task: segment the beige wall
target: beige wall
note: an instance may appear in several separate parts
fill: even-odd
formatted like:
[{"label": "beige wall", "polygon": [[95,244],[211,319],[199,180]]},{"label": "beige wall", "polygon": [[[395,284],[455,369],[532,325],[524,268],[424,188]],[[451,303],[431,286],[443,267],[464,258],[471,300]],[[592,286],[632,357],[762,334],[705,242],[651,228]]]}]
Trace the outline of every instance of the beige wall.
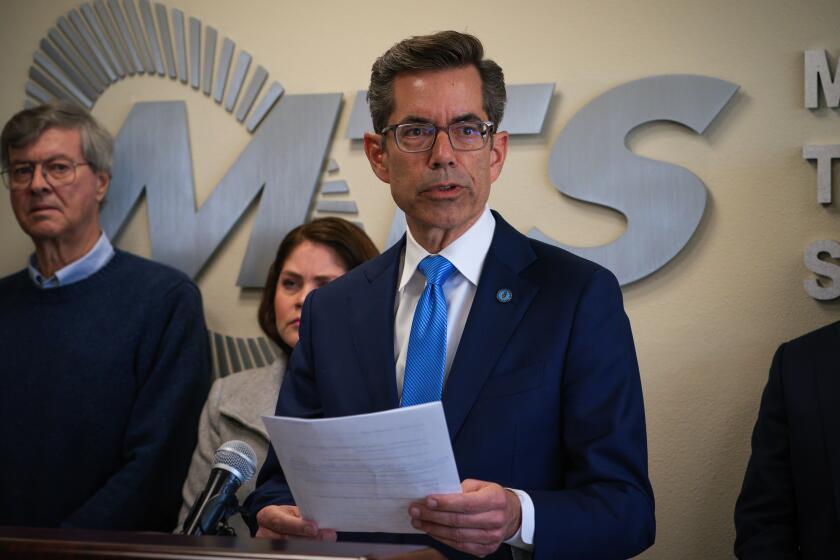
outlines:
[{"label": "beige wall", "polygon": [[[634,328],[646,400],[651,475],[657,499],[658,541],[644,558],[719,558],[731,556],[732,511],[749,451],[749,436],[772,353],[780,342],[839,318],[840,303],[818,303],[805,294],[801,281],[811,275],[802,264],[803,249],[815,239],[840,239],[839,204],[824,208],[816,203],[816,168],[801,158],[802,145],[840,143],[837,111],[803,109],[803,50],[827,48],[833,61],[840,55],[840,3],[835,1],[668,1],[418,2],[243,2],[167,0],[166,6],[179,8],[234,39],[292,93],[344,92],[345,104],[331,151],[360,208],[360,218],[377,244],[384,244],[393,209],[387,189],[372,176],[359,146],[343,139],[354,91],[365,88],[371,61],[389,45],[407,35],[451,28],[477,33],[505,70],[508,83],[557,82],[556,93],[543,135],[513,139],[505,171],[495,186],[490,202],[523,232],[534,226],[571,245],[599,245],[620,236],[625,222],[618,213],[561,197],[547,179],[548,155],[561,128],[590,100],[614,86],[649,75],[672,73],[704,74],[740,84],[741,90],[703,138],[675,125],[652,125],[632,135],[629,145],[636,153],[685,166],[704,180],[710,202],[700,229],[680,255],[656,274],[624,289],[626,306]],[[110,87],[93,110],[115,133],[135,101],[181,99],[187,100],[199,203],[203,200],[250,139],[243,129],[206,97],[168,78],[134,77]],[[4,0],[0,7],[0,119],[5,120],[20,108],[32,52],[59,15],[80,4],[73,1]],[[252,211],[199,279],[211,328],[239,335],[258,334],[253,316],[257,294],[239,292],[234,284],[254,216]],[[30,249],[5,200],[0,202],[0,276],[20,269]],[[117,245],[149,256],[145,208],[141,207]]]}]

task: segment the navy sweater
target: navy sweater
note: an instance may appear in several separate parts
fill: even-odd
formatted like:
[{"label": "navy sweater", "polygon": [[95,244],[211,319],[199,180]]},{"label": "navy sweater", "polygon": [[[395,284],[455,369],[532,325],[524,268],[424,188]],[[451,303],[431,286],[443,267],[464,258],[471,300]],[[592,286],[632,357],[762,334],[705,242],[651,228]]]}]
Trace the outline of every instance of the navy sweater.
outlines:
[{"label": "navy sweater", "polygon": [[196,440],[198,416],[210,386],[210,353],[198,288],[184,275],[168,267],[119,251],[102,270],[80,282],[48,291],[36,288],[25,270],[0,280],[0,525],[57,526],[110,529],[170,530],[175,526],[182,485]]}]

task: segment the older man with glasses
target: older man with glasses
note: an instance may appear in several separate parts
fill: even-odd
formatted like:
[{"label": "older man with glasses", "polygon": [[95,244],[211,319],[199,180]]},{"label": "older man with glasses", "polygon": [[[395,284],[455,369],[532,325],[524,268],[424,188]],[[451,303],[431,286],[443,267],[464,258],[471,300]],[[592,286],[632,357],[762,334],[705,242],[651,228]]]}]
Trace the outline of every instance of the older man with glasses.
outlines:
[{"label": "older man with glasses", "polygon": [[8,188],[15,217],[36,248],[24,270],[0,280],[0,449],[4,476],[0,477],[0,525],[157,530],[172,530],[180,503],[180,490],[196,439],[197,419],[210,384],[209,347],[198,288],[183,273],[115,249],[100,228],[99,210],[109,186],[113,143],[111,136],[83,109],[63,101],[19,112],[4,126],[0,140],[3,183]]}]

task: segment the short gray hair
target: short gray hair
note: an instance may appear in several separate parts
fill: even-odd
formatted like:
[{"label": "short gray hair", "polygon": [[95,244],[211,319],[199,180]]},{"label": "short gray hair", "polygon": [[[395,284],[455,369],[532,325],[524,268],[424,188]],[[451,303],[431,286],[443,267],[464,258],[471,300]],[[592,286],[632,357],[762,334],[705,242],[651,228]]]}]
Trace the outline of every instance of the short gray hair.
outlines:
[{"label": "short gray hair", "polygon": [[430,35],[414,36],[395,44],[373,63],[367,97],[375,132],[380,133],[388,124],[387,120],[393,111],[394,104],[393,83],[398,74],[417,71],[453,69],[472,65],[478,70],[482,83],[483,107],[489,118],[498,128],[503,117],[506,100],[506,92],[503,72],[500,66],[492,60],[484,58],[484,49],[479,39],[472,35],[455,31],[443,31]]},{"label": "short gray hair", "polygon": [[66,101],[55,101],[18,112],[5,125],[0,136],[0,156],[4,169],[10,166],[10,149],[21,149],[36,141],[46,130],[54,128],[61,129],[76,129],[80,132],[83,156],[95,172],[103,172],[110,177],[113,157],[113,138],[109,132],[91,116],[89,112],[77,105]]}]

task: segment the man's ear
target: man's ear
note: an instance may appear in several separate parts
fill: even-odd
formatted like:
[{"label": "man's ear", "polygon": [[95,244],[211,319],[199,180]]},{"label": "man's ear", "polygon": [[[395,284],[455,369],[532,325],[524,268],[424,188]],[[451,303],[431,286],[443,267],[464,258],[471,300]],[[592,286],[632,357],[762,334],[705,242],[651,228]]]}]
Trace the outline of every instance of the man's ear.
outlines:
[{"label": "man's ear", "polygon": [[382,181],[386,183],[390,183],[390,175],[388,165],[388,154],[384,145],[386,138],[381,135],[366,132],[364,135],[364,151],[375,174]]},{"label": "man's ear", "polygon": [[106,173],[101,171],[97,173],[96,200],[101,204],[105,197],[107,193],[108,189],[110,185],[110,176]]},{"label": "man's ear", "polygon": [[500,175],[505,161],[508,149],[508,132],[502,131],[494,134],[491,139],[490,158],[491,182],[494,182]]}]

